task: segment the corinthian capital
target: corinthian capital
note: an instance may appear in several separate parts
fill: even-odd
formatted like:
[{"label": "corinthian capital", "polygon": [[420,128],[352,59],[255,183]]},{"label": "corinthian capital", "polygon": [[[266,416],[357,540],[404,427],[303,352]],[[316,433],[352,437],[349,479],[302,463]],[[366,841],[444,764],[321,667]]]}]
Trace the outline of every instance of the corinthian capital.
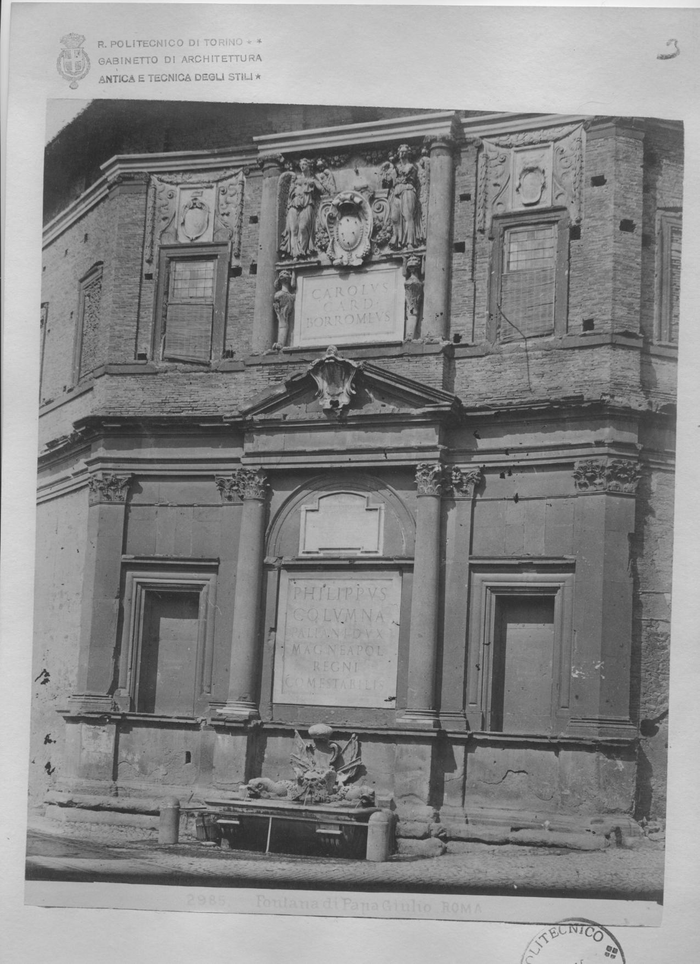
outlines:
[{"label": "corinthian capital", "polygon": [[132,474],[122,475],[101,472],[90,475],[88,480],[89,496],[89,505],[104,503],[125,503],[128,493],[129,486],[132,479]]},{"label": "corinthian capital", "polygon": [[621,459],[598,458],[582,460],[576,462],[573,475],[577,489],[586,492],[618,492],[628,494],[635,494],[641,474],[639,463],[633,460]]},{"label": "corinthian capital", "polygon": [[418,490],[418,496],[438,496],[442,495],[445,483],[444,480],[444,466],[440,463],[419,463],[416,469],[415,479]]},{"label": "corinthian capital", "polygon": [[482,472],[481,468],[469,469],[463,469],[458,466],[453,466],[451,469],[450,484],[456,498],[460,498],[469,499],[473,497],[476,489],[480,483],[482,478]]},{"label": "corinthian capital", "polygon": [[[232,476],[232,487],[242,500],[257,500],[262,501],[266,499],[269,489],[267,477],[263,470],[243,467],[235,470]],[[216,484],[224,494],[218,479]]]}]

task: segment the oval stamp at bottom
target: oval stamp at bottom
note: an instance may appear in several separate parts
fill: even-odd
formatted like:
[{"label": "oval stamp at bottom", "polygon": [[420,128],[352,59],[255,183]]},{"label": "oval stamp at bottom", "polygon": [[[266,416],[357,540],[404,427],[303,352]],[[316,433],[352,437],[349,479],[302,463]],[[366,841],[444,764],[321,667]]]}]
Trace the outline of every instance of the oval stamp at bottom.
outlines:
[{"label": "oval stamp at bottom", "polygon": [[579,918],[570,918],[556,923],[544,928],[529,942],[521,959],[521,964],[625,964],[624,954],[618,941],[605,927],[587,919]]}]

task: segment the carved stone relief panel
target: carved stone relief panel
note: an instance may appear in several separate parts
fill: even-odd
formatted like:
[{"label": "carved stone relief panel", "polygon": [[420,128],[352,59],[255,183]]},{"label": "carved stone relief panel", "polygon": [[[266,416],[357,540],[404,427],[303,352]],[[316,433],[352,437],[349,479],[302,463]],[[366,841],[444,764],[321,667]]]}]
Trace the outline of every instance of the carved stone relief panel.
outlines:
[{"label": "carved stone relief panel", "polygon": [[162,244],[188,244],[200,242],[230,242],[232,260],[240,257],[245,175],[243,171],[224,170],[220,172],[191,172],[151,175],[147,206],[147,228],[145,250],[145,263],[150,266],[156,258],[158,246]]},{"label": "carved stone relief panel", "polygon": [[568,125],[536,131],[519,132],[483,141],[483,147],[479,161],[479,196],[477,210],[477,227],[480,232],[488,232],[493,216],[554,207],[567,207],[572,223],[580,223],[583,179],[583,125]]},{"label": "carved stone relief panel", "polygon": [[512,156],[512,165],[513,175],[511,181],[512,192],[510,202],[511,211],[538,209],[542,207],[550,207],[552,202],[552,145],[548,144],[541,147],[514,149]]},{"label": "carved stone relief panel", "polygon": [[429,186],[429,152],[403,144],[394,149],[388,147],[359,153],[347,153],[289,162],[287,171],[280,176],[278,193],[279,253],[281,260],[302,263],[310,261],[356,267],[372,257],[397,251],[410,251],[423,246],[425,241]]},{"label": "carved stone relief panel", "polygon": [[198,241],[209,242],[213,240],[215,192],[214,185],[207,185],[198,188],[192,187],[178,187],[178,210],[176,228],[176,241],[182,243],[190,243]]}]

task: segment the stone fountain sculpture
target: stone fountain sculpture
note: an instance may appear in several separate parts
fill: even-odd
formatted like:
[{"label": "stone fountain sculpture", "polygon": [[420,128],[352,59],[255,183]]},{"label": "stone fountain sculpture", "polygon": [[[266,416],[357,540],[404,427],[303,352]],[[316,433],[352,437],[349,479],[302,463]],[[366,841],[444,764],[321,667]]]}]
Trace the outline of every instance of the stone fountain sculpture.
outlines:
[{"label": "stone fountain sculpture", "polygon": [[328,804],[338,806],[370,807],[374,805],[374,791],[368,786],[354,783],[363,769],[358,738],[353,733],[344,745],[330,741],[334,731],[327,724],[315,724],[307,730],[312,741],[305,741],[295,729],[294,748],[290,761],[295,776],[294,780],[274,780],[262,777],[251,779],[243,788],[249,798],[293,801],[301,805]]}]

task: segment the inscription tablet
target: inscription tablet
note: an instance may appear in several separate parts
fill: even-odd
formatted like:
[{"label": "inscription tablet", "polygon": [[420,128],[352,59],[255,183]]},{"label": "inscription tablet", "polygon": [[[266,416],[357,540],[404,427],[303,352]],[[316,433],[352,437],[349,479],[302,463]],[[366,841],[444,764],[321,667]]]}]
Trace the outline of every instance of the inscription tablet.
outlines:
[{"label": "inscription tablet", "polygon": [[357,344],[376,342],[402,342],[404,335],[404,311],[405,299],[401,268],[397,265],[371,267],[351,272],[322,271],[299,274],[297,282],[296,315],[294,338],[294,345],[298,347]]},{"label": "inscription tablet", "polygon": [[310,705],[390,708],[395,707],[401,588],[400,573],[355,573],[350,577],[315,573],[282,574],[280,586],[280,621],[275,658],[273,698],[275,702]]}]

